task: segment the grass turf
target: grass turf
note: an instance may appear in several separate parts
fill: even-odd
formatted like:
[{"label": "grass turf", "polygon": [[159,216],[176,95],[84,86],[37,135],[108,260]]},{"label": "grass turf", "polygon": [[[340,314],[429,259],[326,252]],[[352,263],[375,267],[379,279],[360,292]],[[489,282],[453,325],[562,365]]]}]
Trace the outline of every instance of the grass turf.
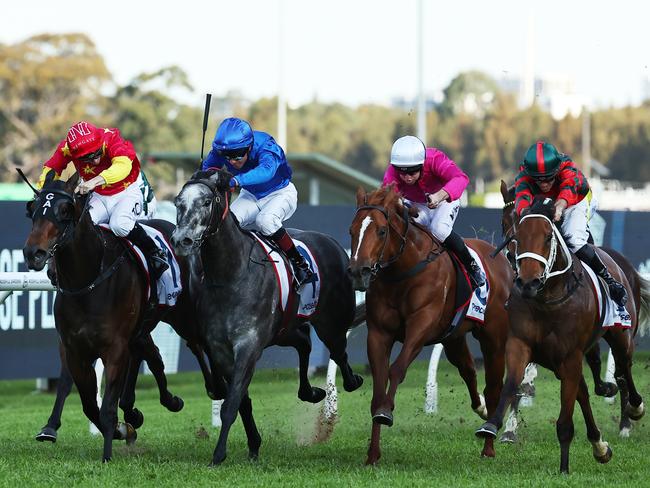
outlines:
[{"label": "grass turf", "polygon": [[[255,374],[250,390],[256,421],[262,437],[259,462],[249,463],[244,431],[239,420],[233,425],[228,442],[228,457],[219,468],[207,468],[219,433],[210,426],[211,407],[198,373],[185,373],[169,376],[170,390],[184,399],[186,407],[179,413],[170,413],[160,406],[152,377],[139,377],[136,404],[146,417],[134,447],[115,440],[112,463],[101,464],[102,440],[90,435],[76,389],[68,399],[57,444],[37,443],[32,437],[47,420],[55,396],[33,392],[34,381],[0,382],[0,486],[378,486],[588,486],[647,485],[650,473],[645,453],[650,452],[650,437],[645,417],[635,424],[629,439],[618,438],[619,402],[611,406],[592,394],[591,401],[599,428],[615,454],[609,464],[599,465],[593,458],[578,405],[574,417],[576,435],[571,446],[570,476],[559,475],[559,448],[555,433],[555,422],[559,409],[559,382],[547,371],[541,369],[536,381],[537,393],[533,407],[523,409],[523,421],[519,429],[519,443],[512,445],[496,444],[496,459],[480,459],[481,442],[474,437],[474,430],[483,422],[470,409],[467,391],[456,370],[443,361],[439,371],[439,414],[427,415],[423,412],[426,363],[414,363],[397,393],[394,427],[382,429],[382,457],[377,467],[363,466],[370,433],[371,376],[366,373],[363,388],[350,394],[339,390],[339,419],[331,439],[327,443],[309,444],[319,408],[297,400],[297,372],[293,370],[260,370]],[[638,355],[633,369],[640,393],[647,399],[650,387],[650,355]],[[314,386],[324,383],[324,377],[315,377]]]}]

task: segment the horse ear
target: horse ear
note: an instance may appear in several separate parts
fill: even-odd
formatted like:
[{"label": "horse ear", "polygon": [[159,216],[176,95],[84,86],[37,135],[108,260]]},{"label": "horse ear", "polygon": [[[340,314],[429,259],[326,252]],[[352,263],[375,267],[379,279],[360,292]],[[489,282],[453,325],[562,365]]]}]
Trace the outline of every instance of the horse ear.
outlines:
[{"label": "horse ear", "polygon": [[504,180],[501,180],[500,190],[504,203],[509,203],[512,201],[510,193],[507,185]]},{"label": "horse ear", "polygon": [[78,184],[79,180],[79,174],[80,173],[76,172],[74,174],[69,177],[65,184],[65,190],[69,193],[73,193]]},{"label": "horse ear", "polygon": [[359,186],[356,193],[356,203],[358,207],[364,204],[366,200],[367,194],[365,190],[365,189],[360,186]]}]

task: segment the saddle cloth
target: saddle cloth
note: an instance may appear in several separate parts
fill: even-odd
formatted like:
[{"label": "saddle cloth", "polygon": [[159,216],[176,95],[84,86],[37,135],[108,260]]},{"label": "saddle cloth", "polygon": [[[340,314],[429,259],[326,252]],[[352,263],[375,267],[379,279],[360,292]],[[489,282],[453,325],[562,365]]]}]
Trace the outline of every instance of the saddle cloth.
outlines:
[{"label": "saddle cloth", "polygon": [[452,332],[465,318],[471,319],[482,324],[484,323],[485,310],[489,295],[490,288],[486,270],[481,258],[471,247],[467,246],[470,253],[486,276],[485,285],[476,289],[470,294],[471,286],[469,277],[466,271],[456,256],[452,254],[457,273],[456,308],[456,312],[454,317],[448,334]]},{"label": "saddle cloth", "polygon": [[594,273],[594,272],[586,263],[582,262],[583,267],[590,279],[590,283],[597,298],[600,325],[604,328],[616,327],[625,328],[629,328],[632,326],[631,321],[631,317],[628,311],[614,302],[609,293],[609,288],[605,282]]},{"label": "saddle cloth", "polygon": [[[171,306],[175,305],[178,295],[182,292],[182,288],[180,268],[173,250],[163,234],[154,228],[147,226],[145,222],[140,222],[141,226],[153,240],[159,248],[163,250],[167,256],[169,267],[161,276],[156,284],[157,296],[157,304],[160,306]],[[127,239],[123,238],[128,244],[136,259],[145,272],[147,279],[147,295],[151,300],[151,295],[150,276],[146,260],[143,253],[140,249]],[[110,233],[110,227],[104,224],[99,225]]]},{"label": "saddle cloth", "polygon": [[[297,311],[297,316],[303,318],[307,318],[314,314],[317,307],[320,291],[320,277],[318,265],[313,255],[307,246],[302,242],[296,239],[293,239],[297,249],[306,260],[315,276],[314,282],[303,284],[298,295],[300,300]],[[286,311],[288,302],[296,293],[292,285],[293,277],[293,271],[288,263],[275,248],[273,248],[257,234],[253,232],[253,235],[259,244],[264,250],[267,255],[269,261],[272,265],[279,285],[280,293],[280,305],[282,312]]]}]

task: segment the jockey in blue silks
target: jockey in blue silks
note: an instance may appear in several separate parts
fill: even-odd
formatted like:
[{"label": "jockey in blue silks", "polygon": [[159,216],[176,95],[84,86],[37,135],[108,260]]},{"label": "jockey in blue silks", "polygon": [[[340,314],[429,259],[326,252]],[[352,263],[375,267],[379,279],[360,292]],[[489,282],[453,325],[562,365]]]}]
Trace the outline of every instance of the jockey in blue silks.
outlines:
[{"label": "jockey in blue silks", "polygon": [[253,130],[247,121],[236,118],[227,118],[218,127],[212,144],[212,148],[202,164],[202,170],[225,167],[233,176],[230,182],[231,187],[240,189],[239,197],[232,203],[231,210],[242,228],[258,231],[276,243],[293,265],[298,286],[313,280],[313,274],[304,258],[283,226],[283,222],[292,216],[297,207],[297,191],[291,180],[292,172],[283,150],[268,133]]}]

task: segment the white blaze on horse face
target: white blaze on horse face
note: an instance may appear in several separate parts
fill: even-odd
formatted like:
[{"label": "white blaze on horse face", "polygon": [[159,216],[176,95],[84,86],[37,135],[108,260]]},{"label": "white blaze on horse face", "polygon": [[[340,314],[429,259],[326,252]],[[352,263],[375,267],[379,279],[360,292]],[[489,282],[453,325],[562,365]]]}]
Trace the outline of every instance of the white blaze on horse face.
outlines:
[{"label": "white blaze on horse face", "polygon": [[365,231],[372,222],[372,220],[370,216],[366,216],[362,222],[361,227],[359,233],[359,238],[357,248],[354,255],[354,257],[355,261],[358,257],[358,253],[360,249],[361,245],[363,241]]},{"label": "white blaze on horse face", "polygon": [[210,207],[204,207],[202,204],[205,198],[213,197],[199,184],[186,186],[178,197],[181,201],[181,205],[185,210],[183,215],[179,215],[177,219],[178,223],[178,227],[183,227],[186,232],[200,235],[208,224],[207,219],[209,219],[209,211]]}]

